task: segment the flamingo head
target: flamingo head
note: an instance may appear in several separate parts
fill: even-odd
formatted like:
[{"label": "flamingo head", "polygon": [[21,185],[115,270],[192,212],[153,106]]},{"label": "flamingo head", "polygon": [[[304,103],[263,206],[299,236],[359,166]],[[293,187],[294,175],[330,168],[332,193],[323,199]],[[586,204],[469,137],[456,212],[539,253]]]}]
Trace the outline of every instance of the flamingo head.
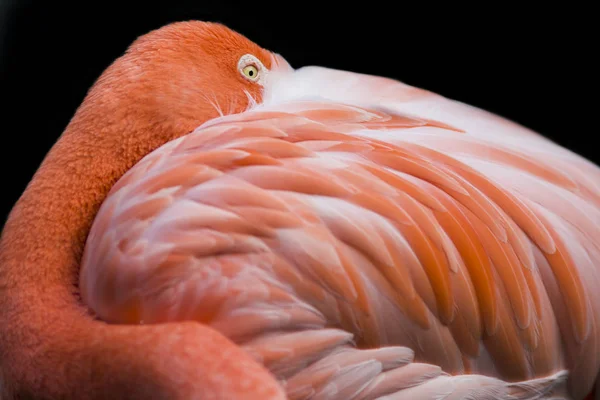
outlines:
[{"label": "flamingo head", "polygon": [[280,56],[262,48],[245,37],[218,23],[189,21],[172,23],[138,38],[128,49],[125,54],[114,62],[101,76],[92,88],[73,119],[69,130],[81,133],[91,133],[96,147],[103,144],[126,157],[129,165],[166,142],[188,133],[206,121],[221,115],[239,113],[261,103],[266,85],[273,70],[291,70],[289,64]]}]

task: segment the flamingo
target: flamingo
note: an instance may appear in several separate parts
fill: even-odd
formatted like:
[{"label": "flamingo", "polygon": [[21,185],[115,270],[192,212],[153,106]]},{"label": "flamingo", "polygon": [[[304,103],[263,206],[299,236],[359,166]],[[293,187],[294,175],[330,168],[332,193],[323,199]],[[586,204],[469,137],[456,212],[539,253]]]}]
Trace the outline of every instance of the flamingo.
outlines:
[{"label": "flamingo", "polygon": [[0,243],[0,392],[4,398],[71,399],[582,399],[591,394],[600,368],[600,278],[600,167],[529,129],[485,111],[391,79],[319,67],[292,68],[281,55],[270,52],[221,24],[192,21],[173,23],[142,36],[102,74],[8,216]]}]

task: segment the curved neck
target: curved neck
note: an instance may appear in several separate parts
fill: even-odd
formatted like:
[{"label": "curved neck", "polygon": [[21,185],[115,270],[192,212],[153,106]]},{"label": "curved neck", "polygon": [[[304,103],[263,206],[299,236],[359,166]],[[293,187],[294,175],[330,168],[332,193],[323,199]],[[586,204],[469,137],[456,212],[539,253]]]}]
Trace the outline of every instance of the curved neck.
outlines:
[{"label": "curved neck", "polygon": [[50,151],[10,214],[2,234],[1,264],[19,262],[38,263],[37,270],[43,270],[48,278],[61,269],[49,266],[57,261],[58,254],[62,254],[61,262],[77,260],[83,248],[85,237],[97,210],[110,188],[129,166],[126,160],[100,147],[77,143],[77,135],[68,129],[56,145]]},{"label": "curved neck", "polygon": [[92,91],[59,140],[50,151],[10,214],[0,238],[0,326],[12,325],[24,311],[37,313],[34,304],[44,303],[39,310],[77,304],[73,295],[76,287],[80,261],[86,238],[94,218],[102,202],[113,185],[123,174],[145,155],[170,140],[187,133],[199,125],[201,121],[181,119],[174,124],[167,120],[158,123],[147,116],[147,111],[129,108],[110,97],[115,93],[107,93],[104,100],[100,91]]}]

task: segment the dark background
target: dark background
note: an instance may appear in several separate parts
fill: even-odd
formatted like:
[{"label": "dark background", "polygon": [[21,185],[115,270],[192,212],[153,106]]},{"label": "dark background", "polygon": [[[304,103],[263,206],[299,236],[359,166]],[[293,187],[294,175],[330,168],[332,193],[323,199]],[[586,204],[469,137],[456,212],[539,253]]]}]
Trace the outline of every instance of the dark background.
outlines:
[{"label": "dark background", "polygon": [[486,2],[460,10],[453,5],[441,8],[432,2],[281,2],[274,4],[263,1],[218,2],[188,1],[141,2],[0,0],[0,156],[2,176],[0,203],[0,226],[49,149],[59,136],[95,79],[138,36],[172,21],[195,19],[223,22],[264,47],[282,54],[294,67],[311,64],[391,77],[494,112],[527,126],[598,163],[600,154],[595,144],[598,133],[597,112],[592,106],[598,103],[592,67],[596,68],[592,38],[593,23],[585,21],[591,10],[562,3],[557,7],[530,9]]}]

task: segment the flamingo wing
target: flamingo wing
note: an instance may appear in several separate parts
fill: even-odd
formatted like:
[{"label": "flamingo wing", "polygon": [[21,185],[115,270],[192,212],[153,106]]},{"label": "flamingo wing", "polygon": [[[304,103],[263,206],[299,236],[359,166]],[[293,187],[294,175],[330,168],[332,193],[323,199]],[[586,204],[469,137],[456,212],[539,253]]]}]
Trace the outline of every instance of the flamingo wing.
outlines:
[{"label": "flamingo wing", "polygon": [[267,366],[284,385],[290,399],[458,398],[580,398],[590,391],[600,367],[598,320],[600,309],[600,281],[596,266],[600,264],[600,168],[528,129],[484,111],[389,79],[313,67],[275,77],[265,95],[265,102],[244,113],[217,118],[148,155],[119,181],[103,204],[88,238],[81,269],[81,289],[84,300],[104,320],[117,323],[150,323],[191,319],[216,327]]}]

